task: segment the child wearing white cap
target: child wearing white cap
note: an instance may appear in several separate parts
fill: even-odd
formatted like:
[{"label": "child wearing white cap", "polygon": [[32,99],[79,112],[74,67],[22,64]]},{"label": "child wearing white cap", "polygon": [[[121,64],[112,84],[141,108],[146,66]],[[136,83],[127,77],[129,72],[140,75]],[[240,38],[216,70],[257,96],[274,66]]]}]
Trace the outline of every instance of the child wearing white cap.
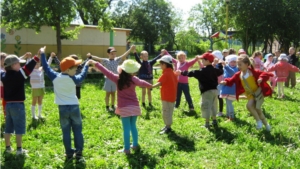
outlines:
[{"label": "child wearing white cap", "polygon": [[[121,66],[118,66],[118,74],[114,73],[110,71],[102,65],[94,61],[95,66],[110,80],[117,85],[117,107],[115,113],[121,116],[121,118],[123,129],[124,148],[118,151],[126,154],[130,154],[130,147],[135,150],[138,148],[138,131],[136,126],[137,116],[141,115],[141,111],[135,90],[136,86],[148,88],[152,87],[151,84],[143,80],[141,80],[135,76],[139,69],[140,69],[141,65],[136,62],[132,60],[125,60]],[[130,146],[130,133],[132,134],[133,144]],[[88,53],[88,58],[90,55]]]},{"label": "child wearing white cap", "polygon": [[[273,62],[273,55],[270,53],[265,55],[266,62],[264,64],[264,70],[266,70],[270,68],[275,65]],[[274,89],[276,85],[275,75],[276,75],[275,71],[272,71],[274,72],[270,72],[273,73],[274,76],[272,77],[270,77],[271,86],[274,93]]]},{"label": "child wearing white cap", "polygon": [[278,98],[284,98],[284,84],[287,79],[289,72],[300,72],[299,68],[288,63],[288,59],[287,55],[283,53],[284,54],[281,54],[279,58],[277,63],[271,67],[267,69],[268,72],[272,72],[275,71],[276,77],[275,81],[276,79],[278,90]]}]

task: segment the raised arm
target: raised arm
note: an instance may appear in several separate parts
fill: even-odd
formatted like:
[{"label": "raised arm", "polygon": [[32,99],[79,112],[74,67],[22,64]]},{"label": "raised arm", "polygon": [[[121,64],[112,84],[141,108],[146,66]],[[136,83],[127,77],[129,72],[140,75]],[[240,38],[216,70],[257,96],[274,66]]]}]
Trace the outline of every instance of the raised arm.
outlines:
[{"label": "raised arm", "polygon": [[231,78],[227,78],[223,81],[220,83],[227,86],[231,86],[236,83],[236,79],[239,78],[239,74],[237,73],[235,73]]},{"label": "raised arm", "polygon": [[122,55],[116,58],[119,59],[125,60],[128,55],[129,55],[131,51],[135,49],[135,45],[132,45],[129,50],[128,50]]},{"label": "raised arm", "polygon": [[227,73],[230,75],[228,76],[232,76],[236,73],[234,69],[227,65],[223,68],[227,71]]},{"label": "raised arm", "polygon": [[160,54],[153,59],[149,61],[151,65],[154,65],[158,59],[163,55],[161,54]]},{"label": "raised arm", "polygon": [[189,61],[187,61],[187,66],[190,67],[194,65],[199,59],[198,60],[198,56],[195,57],[195,58]]},{"label": "raised arm", "polygon": [[41,60],[42,66],[46,75],[48,76],[51,81],[52,81],[57,77],[58,73],[51,69],[49,65],[47,63],[46,58],[43,47],[41,50]]},{"label": "raised arm", "polygon": [[95,67],[101,71],[106,77],[116,83],[117,83],[119,76],[110,71],[102,65],[100,63],[96,63],[95,66]]},{"label": "raised arm", "polygon": [[85,64],[80,74],[76,75],[71,77],[73,80],[75,84],[79,84],[82,83],[82,82],[85,78],[87,74],[89,66],[89,62],[85,62]]},{"label": "raised arm", "polygon": [[152,87],[152,84],[149,83],[134,76],[133,75],[133,80],[134,84],[135,84],[140,87],[144,87],[148,88]]},{"label": "raised arm", "polygon": [[20,69],[21,74],[23,75],[24,79],[28,79],[26,78],[30,75],[34,68],[37,62],[39,62],[39,58],[36,56],[34,56],[33,59],[32,59],[25,65]]},{"label": "raised arm", "polygon": [[289,71],[294,72],[300,72],[299,68],[298,68],[295,66],[291,64],[289,64],[288,69]]},{"label": "raised arm", "polygon": [[143,64],[142,63],[135,49],[134,52],[135,59],[139,64]]}]

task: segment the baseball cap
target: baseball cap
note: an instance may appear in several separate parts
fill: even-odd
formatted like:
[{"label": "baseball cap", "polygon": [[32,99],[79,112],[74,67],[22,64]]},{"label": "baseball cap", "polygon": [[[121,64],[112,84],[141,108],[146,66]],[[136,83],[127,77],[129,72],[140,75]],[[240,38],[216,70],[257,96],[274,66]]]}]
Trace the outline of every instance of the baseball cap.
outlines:
[{"label": "baseball cap", "polygon": [[61,70],[62,72],[65,71],[70,68],[74,66],[77,66],[81,64],[82,62],[82,60],[76,60],[69,56],[69,57],[64,58],[61,62],[60,65]]},{"label": "baseball cap", "polygon": [[215,58],[213,54],[209,53],[205,53],[198,58],[203,59],[209,60],[211,63],[213,62]]},{"label": "baseball cap", "polygon": [[116,52],[117,52],[115,48],[114,47],[110,47],[107,49],[107,53]]},{"label": "baseball cap", "polygon": [[161,57],[162,58],[157,60],[159,63],[160,61],[164,62],[168,64],[172,64],[172,57],[169,55],[163,55],[165,56]]},{"label": "baseball cap", "polygon": [[26,63],[26,60],[20,59],[15,55],[9,55],[5,58],[4,63],[4,67],[8,67],[16,63]]}]

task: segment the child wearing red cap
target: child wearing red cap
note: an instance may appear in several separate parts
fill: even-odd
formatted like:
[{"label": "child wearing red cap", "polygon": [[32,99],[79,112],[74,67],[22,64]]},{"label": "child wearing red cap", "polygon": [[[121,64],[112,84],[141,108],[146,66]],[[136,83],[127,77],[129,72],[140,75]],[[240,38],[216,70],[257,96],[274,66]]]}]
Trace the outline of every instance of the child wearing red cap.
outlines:
[{"label": "child wearing red cap", "polygon": [[189,72],[187,71],[181,72],[182,75],[190,77],[195,77],[199,82],[199,88],[202,96],[201,101],[201,107],[202,117],[206,119],[205,126],[206,128],[210,129],[209,120],[210,122],[210,118],[212,115],[213,121],[212,125],[213,124],[216,128],[218,126],[216,118],[218,105],[218,95],[219,93],[217,89],[218,83],[218,76],[221,76],[223,73],[223,65],[219,62],[218,66],[214,68],[212,64],[215,58],[213,54],[209,53],[206,53],[202,55],[199,58],[204,66],[202,69],[198,70],[194,70]]}]

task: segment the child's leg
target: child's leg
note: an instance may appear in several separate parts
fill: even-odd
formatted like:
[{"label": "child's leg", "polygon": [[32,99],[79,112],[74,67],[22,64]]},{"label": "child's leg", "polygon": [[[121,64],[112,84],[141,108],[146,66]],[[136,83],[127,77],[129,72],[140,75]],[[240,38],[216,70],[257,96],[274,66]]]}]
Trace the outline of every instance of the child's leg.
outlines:
[{"label": "child's leg", "polygon": [[137,147],[138,145],[138,131],[136,126],[137,116],[131,116],[130,119],[131,131],[133,142],[133,147]]},{"label": "child's leg", "polygon": [[148,100],[149,104],[153,103],[152,102],[152,93],[150,88],[145,89],[147,90]]},{"label": "child's leg", "polygon": [[35,115],[35,107],[38,100],[38,96],[36,96],[32,98],[32,107],[31,105],[32,118],[33,118],[37,117]]},{"label": "child's leg", "polygon": [[[212,102],[213,100],[211,107],[212,105],[211,109],[212,109],[211,115],[213,120],[217,120],[216,119],[217,112],[218,110],[217,111],[218,106],[218,102],[219,98],[218,94],[218,90],[213,90],[211,91],[212,95]],[[222,100],[222,111],[223,109],[223,98]],[[213,121],[215,122],[217,121]]]},{"label": "child's leg", "polygon": [[279,82],[277,83],[278,93],[278,97],[282,97],[282,95],[284,95],[283,91],[284,87],[284,85],[283,87],[284,82]]},{"label": "child's leg", "polygon": [[71,120],[71,125],[74,137],[75,152],[77,156],[78,152],[82,157],[83,145],[84,147],[84,141],[82,131],[82,120],[80,110],[78,105],[75,106],[75,105],[70,108],[71,110],[70,118]]},{"label": "child's leg", "polygon": [[223,105],[224,105],[222,97],[221,99],[219,94],[218,96],[219,104],[219,112],[223,112]]},{"label": "child's leg", "polygon": [[38,116],[41,117],[42,105],[43,96],[39,96],[38,99]]},{"label": "child's leg", "polygon": [[256,109],[257,112],[261,121],[262,121],[265,126],[269,125],[268,124],[264,114],[263,114],[262,110]]},{"label": "child's leg", "polygon": [[130,117],[122,117],[121,120],[122,120],[123,132],[124,148],[124,150],[130,150],[130,127],[131,129],[130,121]]},{"label": "child's leg", "polygon": [[142,88],[142,103],[145,103],[145,98],[146,92],[146,88]]},{"label": "child's leg", "polygon": [[250,99],[249,101],[248,99],[248,102],[246,106],[249,112],[252,114],[256,121],[260,121],[261,120],[257,112],[255,107],[255,103],[254,99]]},{"label": "child's leg", "polygon": [[171,128],[172,123],[172,119],[174,108],[174,103],[165,101],[162,101],[163,115],[163,119],[165,124],[167,128]]},{"label": "child's leg", "polygon": [[59,105],[59,114],[61,130],[62,130],[63,142],[65,148],[65,152],[67,156],[73,156],[74,152],[73,148],[72,150],[71,137],[71,128],[72,122],[70,118],[70,106],[68,105]]},{"label": "child's leg", "polygon": [[81,86],[76,86],[76,95],[79,100],[81,97]]},{"label": "child's leg", "polygon": [[111,92],[111,105],[114,106],[115,104],[115,98],[116,92]]},{"label": "child's leg", "polygon": [[107,108],[109,105],[109,101],[111,93],[112,92],[106,92],[105,100],[106,106]]},{"label": "child's leg", "polygon": [[185,96],[187,103],[188,101],[189,107],[190,109],[194,109],[193,103],[191,97],[190,93],[189,86],[188,84],[183,84],[182,88],[183,90],[183,92]]},{"label": "child's leg", "polygon": [[2,98],[2,105],[4,116],[4,120],[6,116],[6,100],[5,102],[4,98]]},{"label": "child's leg", "polygon": [[228,113],[227,111],[227,113],[229,118],[234,118],[234,111],[232,101],[233,103],[233,101],[227,98],[226,99],[226,105]]},{"label": "child's leg", "polygon": [[274,91],[276,84],[276,82],[275,77],[271,77],[272,87],[273,92]]},{"label": "child's leg", "polygon": [[177,89],[177,93],[175,107],[178,108],[180,104],[181,100],[182,90],[182,84],[180,83],[178,83]]}]

